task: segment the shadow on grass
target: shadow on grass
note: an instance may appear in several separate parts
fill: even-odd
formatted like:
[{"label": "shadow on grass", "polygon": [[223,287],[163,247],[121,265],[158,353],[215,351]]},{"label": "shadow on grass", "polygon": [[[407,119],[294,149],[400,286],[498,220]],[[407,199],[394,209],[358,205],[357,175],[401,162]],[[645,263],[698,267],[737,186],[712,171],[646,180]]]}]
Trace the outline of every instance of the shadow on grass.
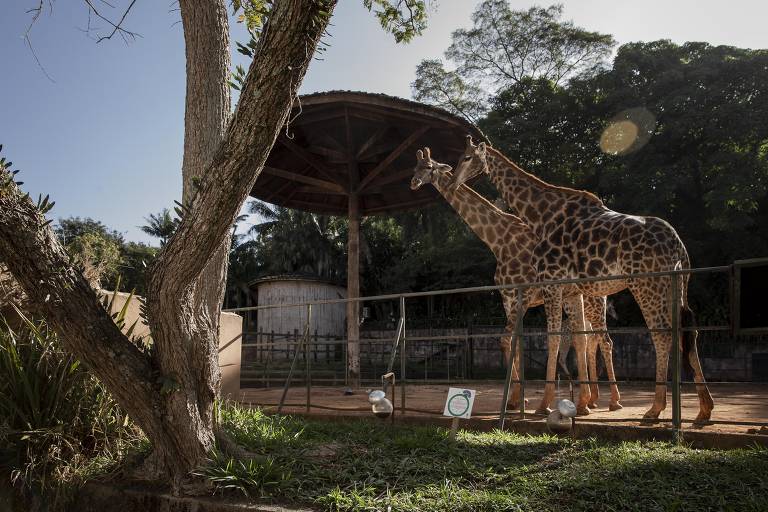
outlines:
[{"label": "shadow on grass", "polygon": [[725,451],[697,450],[663,443],[610,443],[591,440],[575,441],[548,436],[526,436],[508,432],[460,432],[456,443],[449,443],[447,429],[419,426],[392,426],[380,421],[364,419],[340,423],[264,415],[257,411],[224,413],[223,423],[236,439],[254,452],[268,454],[291,473],[290,481],[275,494],[275,498],[308,503],[325,510],[414,510],[478,511],[483,510],[661,510],[768,510],[768,453],[763,449]]}]

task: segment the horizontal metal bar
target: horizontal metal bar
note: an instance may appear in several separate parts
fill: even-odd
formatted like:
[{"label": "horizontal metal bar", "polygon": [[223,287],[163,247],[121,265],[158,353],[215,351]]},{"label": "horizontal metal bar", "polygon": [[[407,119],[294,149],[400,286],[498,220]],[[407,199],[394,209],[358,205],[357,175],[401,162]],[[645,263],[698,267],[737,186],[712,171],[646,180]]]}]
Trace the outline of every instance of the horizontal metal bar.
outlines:
[{"label": "horizontal metal bar", "polygon": [[[567,331],[524,330],[523,337],[557,335],[563,336],[577,334],[647,334],[657,332],[669,332],[672,328],[657,328],[651,329],[643,327],[628,327],[626,328],[617,328],[593,330]],[[510,331],[492,331],[487,333],[442,335],[430,336],[412,336],[408,338],[412,341],[434,341],[479,339],[515,335]],[[245,348],[265,348],[279,346],[285,347],[302,343],[293,339],[286,339],[275,342],[246,342],[241,345]],[[730,332],[730,326],[702,326],[700,327],[687,327],[680,329],[685,332]],[[309,345],[318,347],[343,345],[347,343],[347,339],[336,339],[328,342],[310,342]],[[390,345],[389,338],[360,338],[360,343]]]},{"label": "horizontal metal bar", "polygon": [[494,285],[430,291],[380,295],[374,296],[338,299],[286,304],[274,304],[248,307],[225,309],[221,311],[234,313],[269,309],[295,307],[312,305],[339,304],[353,302],[392,300],[403,298],[408,298],[494,291],[515,289],[520,290],[537,287],[577,284],[630,279],[641,279],[690,274],[725,272],[730,272],[731,266],[706,267],[693,269],[683,269],[666,271],[582,278],[555,280],[505,285]]}]

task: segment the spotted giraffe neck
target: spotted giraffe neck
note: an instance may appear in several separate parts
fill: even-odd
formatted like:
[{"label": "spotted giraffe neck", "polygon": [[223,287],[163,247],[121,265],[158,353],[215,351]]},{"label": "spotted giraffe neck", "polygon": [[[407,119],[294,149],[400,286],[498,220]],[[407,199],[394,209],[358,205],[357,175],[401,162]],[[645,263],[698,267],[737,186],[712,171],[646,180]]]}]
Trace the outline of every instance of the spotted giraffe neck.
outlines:
[{"label": "spotted giraffe neck", "polygon": [[537,229],[547,222],[553,213],[553,203],[560,203],[561,208],[567,203],[590,204],[599,207],[604,207],[602,201],[594,195],[588,192],[553,185],[542,180],[536,176],[525,171],[498,151],[492,148],[488,148],[486,156],[490,179],[514,213],[525,219],[526,223]]},{"label": "spotted giraffe neck", "polygon": [[456,211],[470,228],[491,250],[498,257],[502,250],[511,244],[515,244],[515,233],[525,234],[529,226],[516,216],[503,212],[482,196],[466,185],[462,185],[456,189],[451,186],[453,179],[451,173],[442,173],[432,182],[436,189]]}]

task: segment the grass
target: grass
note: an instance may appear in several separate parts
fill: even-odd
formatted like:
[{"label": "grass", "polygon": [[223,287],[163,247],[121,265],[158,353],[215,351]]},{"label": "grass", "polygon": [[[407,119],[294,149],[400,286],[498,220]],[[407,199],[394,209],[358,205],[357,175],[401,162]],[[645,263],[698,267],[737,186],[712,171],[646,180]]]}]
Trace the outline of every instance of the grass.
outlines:
[{"label": "grass", "polygon": [[[240,492],[308,505],[321,510],[466,511],[568,510],[605,511],[768,510],[768,451],[762,448],[724,451],[694,449],[657,442],[604,443],[593,439],[578,441],[547,436],[527,436],[498,431],[483,433],[460,431],[455,446],[448,443],[448,430],[440,428],[401,426],[392,427],[375,419],[336,423],[264,415],[261,411],[229,406],[222,413],[222,423],[235,439],[252,451],[266,457],[248,469],[220,456],[211,461],[207,469],[220,492]],[[227,480],[226,464],[231,465],[233,478]]]}]

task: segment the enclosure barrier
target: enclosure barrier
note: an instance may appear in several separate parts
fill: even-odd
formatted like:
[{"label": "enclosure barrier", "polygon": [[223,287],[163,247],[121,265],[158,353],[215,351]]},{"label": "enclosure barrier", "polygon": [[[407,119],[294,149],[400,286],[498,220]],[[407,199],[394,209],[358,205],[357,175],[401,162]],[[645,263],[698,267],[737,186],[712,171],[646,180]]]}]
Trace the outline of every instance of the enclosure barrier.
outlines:
[{"label": "enclosure barrier", "polygon": [[[327,355],[329,343],[319,343],[317,333],[313,345],[311,331],[313,307],[354,302],[397,301],[399,314],[385,372],[378,373],[394,381],[395,358],[400,355],[400,373],[397,377],[400,385],[400,403],[395,405],[401,416],[410,411],[425,414],[441,414],[441,412],[407,407],[406,402],[406,341],[435,342],[448,340],[467,341],[477,338],[511,336],[513,341],[512,354],[519,350],[519,379],[513,379],[512,364],[507,364],[501,405],[498,412],[499,426],[503,428],[505,419],[516,412],[506,410],[511,384],[520,384],[520,403],[519,418],[526,418],[525,403],[526,383],[532,381],[525,376],[526,347],[523,323],[525,308],[522,291],[530,288],[557,285],[574,285],[606,281],[669,278],[672,284],[668,298],[671,311],[671,326],[664,328],[614,328],[577,331],[544,331],[539,335],[610,334],[645,334],[655,332],[670,332],[672,338],[671,365],[671,382],[663,381],[652,383],[671,387],[672,427],[678,434],[684,423],[693,423],[692,419],[683,419],[681,409],[681,384],[697,384],[693,381],[681,381],[682,366],[679,347],[682,333],[688,331],[709,332],[735,332],[734,325],[681,326],[680,303],[680,282],[683,275],[726,273],[729,278],[734,275],[734,266],[724,266],[598,277],[536,282],[502,286],[486,286],[341,299],[320,300],[307,303],[264,305],[224,310],[228,312],[243,313],[279,308],[306,308],[306,315],[301,338],[275,340],[274,332],[270,343],[258,343],[259,349],[280,347],[288,355],[293,352],[290,368],[283,385],[282,395],[278,404],[260,404],[264,406],[276,406],[279,413],[287,406],[296,407],[303,406],[308,413],[312,409],[346,411],[364,411],[368,408],[341,408],[312,404],[311,397],[313,381],[311,362],[311,346],[314,345],[316,361],[318,345],[325,345]],[[406,325],[406,299],[499,291],[514,290],[518,291],[517,320],[512,331],[475,334],[407,337]],[[305,359],[304,378],[306,389],[306,399],[304,404],[285,402],[301,354]],[[706,424],[768,426],[768,422],[711,420]],[[619,384],[627,381],[615,380],[594,381],[573,379],[569,382],[574,386],[585,384]],[[588,421],[603,423],[637,421],[637,417],[618,417],[614,418],[592,418]],[[734,290],[741,290],[740,284],[731,282],[729,304],[739,303],[739,298],[733,296]],[[346,338],[337,339],[331,344],[345,346]],[[545,385],[560,382],[544,380]],[[346,352],[341,353],[346,366]],[[450,381],[450,363],[447,381]],[[753,328],[750,332],[763,332]],[[664,420],[649,420],[656,423]]]}]

